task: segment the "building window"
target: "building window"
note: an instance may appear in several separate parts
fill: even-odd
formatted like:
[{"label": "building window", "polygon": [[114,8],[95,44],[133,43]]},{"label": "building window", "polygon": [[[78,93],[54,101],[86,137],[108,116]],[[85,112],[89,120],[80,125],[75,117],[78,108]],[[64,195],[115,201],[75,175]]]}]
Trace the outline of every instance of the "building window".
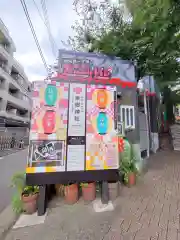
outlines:
[{"label": "building window", "polygon": [[32,87],[28,86],[28,92],[31,92],[31,88]]},{"label": "building window", "polygon": [[134,130],[135,126],[135,113],[134,106],[122,105],[120,105],[120,122],[123,122],[124,124],[125,129],[129,128],[133,128]]},{"label": "building window", "polygon": [[25,95],[23,95],[23,100],[27,101],[28,102],[29,102],[29,98]]}]

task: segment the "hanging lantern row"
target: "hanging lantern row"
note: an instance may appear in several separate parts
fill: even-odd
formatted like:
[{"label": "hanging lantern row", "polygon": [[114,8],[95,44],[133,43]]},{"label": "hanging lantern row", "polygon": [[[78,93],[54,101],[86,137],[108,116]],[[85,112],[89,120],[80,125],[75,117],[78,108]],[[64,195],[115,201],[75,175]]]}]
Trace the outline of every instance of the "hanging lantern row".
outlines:
[{"label": "hanging lantern row", "polygon": [[[56,114],[54,110],[47,110],[42,120],[42,123],[45,135],[46,134],[52,134],[55,128],[56,122]],[[56,104],[58,93],[56,86],[51,84],[48,84],[46,88],[44,98],[45,96],[45,102],[47,106],[54,106]]]},{"label": "hanging lantern row", "polygon": [[[108,126],[108,118],[105,112],[99,112],[98,116],[97,117],[96,122],[98,134],[103,135],[107,134]],[[108,101],[108,98],[106,90],[102,89],[98,89],[100,90],[97,90],[97,100],[96,98],[97,106],[101,109],[105,109],[107,105]]]}]

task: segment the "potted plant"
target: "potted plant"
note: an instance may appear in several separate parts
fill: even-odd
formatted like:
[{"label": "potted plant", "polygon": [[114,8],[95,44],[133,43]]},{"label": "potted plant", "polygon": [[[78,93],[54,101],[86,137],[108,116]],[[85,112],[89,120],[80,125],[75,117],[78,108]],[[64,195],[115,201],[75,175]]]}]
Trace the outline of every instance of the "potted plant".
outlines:
[{"label": "potted plant", "polygon": [[127,162],[123,161],[125,162],[122,161],[121,166],[121,170],[123,174],[123,177],[124,183],[128,185],[129,187],[135,185],[136,181],[136,177],[137,171],[135,164],[133,161],[134,160],[131,160]]},{"label": "potted plant", "polygon": [[23,173],[18,173],[14,175],[12,179],[12,187],[14,187],[16,191],[15,192],[12,199],[12,204],[13,210],[17,213],[26,212],[27,214],[31,214],[35,212],[37,207],[37,203],[38,193],[39,191],[38,186],[26,186],[25,181],[25,174]]},{"label": "potted plant", "polygon": [[92,183],[81,183],[82,194],[84,201],[89,201],[87,202],[92,201],[96,198],[96,186],[95,182],[90,182]]},{"label": "potted plant", "polygon": [[68,204],[73,204],[77,202],[78,200],[78,187],[77,183],[67,183],[69,184],[65,184],[64,187],[64,194],[65,202]]},{"label": "potted plant", "polygon": [[32,213],[36,212],[37,208],[37,202],[39,191],[39,187],[37,186],[25,186],[21,195],[21,197],[23,205],[23,210],[28,214],[34,214]]},{"label": "potted plant", "polygon": [[122,175],[123,181],[124,183],[129,185],[130,186],[134,185],[136,181],[137,168],[136,167],[136,161],[135,157],[133,153],[132,147],[127,138],[124,138],[124,148],[120,155],[120,174]]}]

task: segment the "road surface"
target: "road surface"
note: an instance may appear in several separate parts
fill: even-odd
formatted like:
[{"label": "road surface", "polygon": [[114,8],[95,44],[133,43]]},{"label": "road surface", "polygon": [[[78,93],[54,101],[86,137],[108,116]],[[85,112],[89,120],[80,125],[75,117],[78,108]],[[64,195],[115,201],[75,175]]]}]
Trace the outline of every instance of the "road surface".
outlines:
[{"label": "road surface", "polygon": [[27,159],[27,154],[28,152],[26,148],[25,150],[19,151],[10,155],[0,158],[0,212],[6,208],[11,202],[11,201],[13,190],[10,186],[11,184],[11,179],[14,173],[21,172],[25,170],[26,163]]}]

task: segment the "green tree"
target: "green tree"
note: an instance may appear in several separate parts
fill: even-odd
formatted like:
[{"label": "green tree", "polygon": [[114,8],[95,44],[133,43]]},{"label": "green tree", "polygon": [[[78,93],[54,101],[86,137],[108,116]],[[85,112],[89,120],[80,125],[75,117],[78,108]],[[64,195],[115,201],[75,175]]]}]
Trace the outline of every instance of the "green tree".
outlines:
[{"label": "green tree", "polygon": [[124,7],[121,3],[114,5],[107,2],[98,4],[95,0],[76,0],[75,6],[81,20],[79,24],[79,21],[74,28],[76,35],[70,42],[76,49],[101,52],[105,54],[114,55],[123,59],[136,61],[137,65],[137,78],[139,79],[146,75],[153,75],[164,97],[164,102],[168,111],[168,118],[171,122],[173,118],[173,105],[180,100],[180,95],[170,89],[180,83],[180,64],[177,60],[180,56],[180,0],[126,0],[126,6],[130,14],[128,16],[126,11],[124,11]]},{"label": "green tree", "polygon": [[102,52],[106,54],[115,55],[122,58],[136,61],[138,69],[138,79],[145,75],[154,75],[155,78],[160,86],[170,85],[175,83],[179,77],[180,72],[179,63],[177,60],[180,54],[180,35],[178,32],[180,28],[180,20],[179,16],[180,10],[180,5],[179,1],[171,0],[127,0],[127,5],[132,17],[129,21],[125,20],[122,8],[122,4],[118,4],[114,6],[108,3],[100,4],[99,5],[94,1],[87,0],[83,1],[77,1],[79,5],[78,9],[81,9],[82,17],[82,24],[78,24],[75,28],[77,32],[76,38],[73,39],[81,46],[81,49],[85,48],[86,50]]}]

